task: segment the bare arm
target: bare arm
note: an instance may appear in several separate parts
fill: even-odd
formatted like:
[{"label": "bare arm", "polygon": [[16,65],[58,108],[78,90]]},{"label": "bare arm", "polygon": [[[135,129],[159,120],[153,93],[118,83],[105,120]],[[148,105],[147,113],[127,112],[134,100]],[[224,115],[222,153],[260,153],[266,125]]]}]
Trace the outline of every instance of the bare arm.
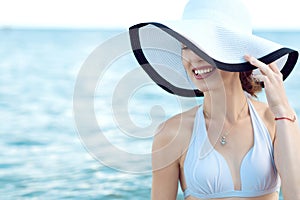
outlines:
[{"label": "bare arm", "polygon": [[[282,189],[284,200],[300,200],[300,132],[298,119],[293,122],[286,119],[282,119],[280,120],[276,120],[276,129],[274,145],[274,149],[275,163],[282,181]],[[267,65],[250,56],[245,56],[245,59],[249,61],[253,65],[259,68],[262,74],[254,77],[264,82],[265,86],[265,91],[269,106],[270,109],[275,117],[287,117],[293,119],[295,115],[294,111],[290,106],[285,91],[283,83],[282,76],[275,63]]]},{"label": "bare arm", "polygon": [[178,177],[179,172],[178,167],[176,162],[162,169],[154,171],[152,175],[152,190],[151,197],[152,195],[152,200],[175,200],[177,196],[178,186],[178,181],[179,175]]},{"label": "bare arm", "polygon": [[181,154],[181,146],[182,142],[179,135],[179,122],[173,119],[167,121],[164,125],[160,127],[156,135],[155,134],[152,150],[152,176],[152,200],[175,200],[177,196],[179,175],[180,171],[179,161]]},{"label": "bare arm", "polygon": [[[296,200],[300,199],[300,131],[298,121],[292,122],[288,120],[276,120],[276,131],[274,147],[275,158],[275,162],[281,178],[282,182],[282,189],[283,195],[285,200]],[[288,109],[281,113],[276,116],[284,116],[288,115],[292,118],[294,115],[292,109]]]}]

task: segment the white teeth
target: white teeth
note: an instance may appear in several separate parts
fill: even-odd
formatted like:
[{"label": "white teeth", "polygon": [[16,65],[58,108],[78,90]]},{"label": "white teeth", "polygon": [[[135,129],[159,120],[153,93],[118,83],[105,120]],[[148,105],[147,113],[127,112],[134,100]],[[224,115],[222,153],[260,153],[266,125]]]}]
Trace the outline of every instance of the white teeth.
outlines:
[{"label": "white teeth", "polygon": [[203,69],[199,70],[201,69],[195,70],[194,69],[194,73],[197,75],[200,75],[211,72],[213,69],[214,68],[210,68],[206,69]]}]

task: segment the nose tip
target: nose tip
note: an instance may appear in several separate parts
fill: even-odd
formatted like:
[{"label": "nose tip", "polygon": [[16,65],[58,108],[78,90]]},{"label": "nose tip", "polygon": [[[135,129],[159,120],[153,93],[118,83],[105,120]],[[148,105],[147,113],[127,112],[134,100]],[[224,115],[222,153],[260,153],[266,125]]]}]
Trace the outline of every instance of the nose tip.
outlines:
[{"label": "nose tip", "polygon": [[192,57],[191,55],[190,61],[192,65],[197,64],[199,64],[205,62],[205,60],[204,60],[199,56],[193,52],[192,53]]},{"label": "nose tip", "polygon": [[188,61],[192,63],[192,62],[196,62],[203,61],[203,59],[191,50],[188,50],[188,54],[187,54],[183,57]]}]

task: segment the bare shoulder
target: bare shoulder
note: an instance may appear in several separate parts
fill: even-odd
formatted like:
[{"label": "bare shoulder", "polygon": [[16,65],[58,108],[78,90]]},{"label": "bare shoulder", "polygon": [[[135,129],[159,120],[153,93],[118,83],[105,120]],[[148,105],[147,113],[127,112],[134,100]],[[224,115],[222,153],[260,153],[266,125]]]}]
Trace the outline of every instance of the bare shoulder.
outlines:
[{"label": "bare shoulder", "polygon": [[275,125],[274,116],[268,105],[268,104],[259,101],[254,99],[251,99],[251,101],[257,112],[260,116],[266,126],[269,131],[270,135],[273,141],[275,134]]},{"label": "bare shoulder", "polygon": [[178,114],[170,118],[164,122],[160,124],[156,131],[155,136],[155,140],[160,140],[164,143],[168,143],[174,139],[175,137],[179,137],[186,136],[186,131],[193,127],[194,118],[197,111],[199,107],[197,106]]},{"label": "bare shoulder", "polygon": [[188,146],[192,132],[194,121],[195,115],[199,107],[197,106],[184,112],[178,114],[170,118],[164,122],[160,124],[156,131],[154,138],[152,149],[152,156],[156,159],[161,161],[159,162],[171,162],[179,159],[181,156],[184,150]]}]

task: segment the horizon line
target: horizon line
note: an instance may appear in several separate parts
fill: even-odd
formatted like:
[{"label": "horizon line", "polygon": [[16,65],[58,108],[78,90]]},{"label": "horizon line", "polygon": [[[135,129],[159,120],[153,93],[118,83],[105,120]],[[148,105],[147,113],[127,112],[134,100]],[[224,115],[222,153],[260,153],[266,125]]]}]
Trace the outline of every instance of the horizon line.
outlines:
[{"label": "horizon line", "polygon": [[[111,31],[128,31],[129,25],[128,27],[124,26],[35,26],[31,26],[9,25],[0,25],[0,29],[1,31],[20,30],[72,30],[77,31],[84,30],[89,31],[87,30],[94,31],[106,31],[104,30]],[[283,28],[275,27],[253,27],[253,32],[261,31],[278,32],[300,32],[300,28],[298,27],[292,27],[294,28],[288,27]]]}]

